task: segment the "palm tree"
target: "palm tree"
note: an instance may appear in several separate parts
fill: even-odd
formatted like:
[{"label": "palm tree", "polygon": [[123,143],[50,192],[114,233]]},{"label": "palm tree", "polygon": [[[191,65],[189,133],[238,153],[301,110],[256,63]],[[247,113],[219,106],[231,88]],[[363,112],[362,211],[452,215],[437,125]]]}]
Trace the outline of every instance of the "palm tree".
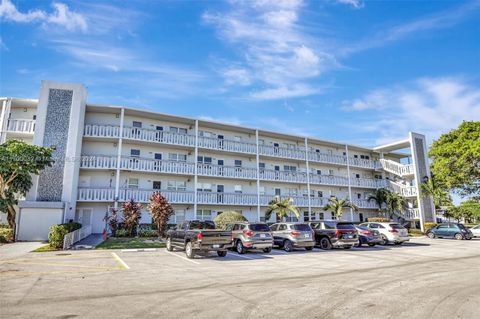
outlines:
[{"label": "palm tree", "polygon": [[435,208],[439,208],[442,206],[452,206],[452,199],[450,194],[436,182],[433,174],[431,178],[426,177],[421,185],[421,192],[423,197],[431,196],[433,199],[435,204]]},{"label": "palm tree", "polygon": [[331,197],[328,204],[324,207],[325,212],[326,211],[330,210],[330,211],[334,212],[335,216],[340,220],[342,218],[343,212],[343,208],[350,208],[354,210],[354,211],[358,211],[358,207],[352,203],[347,199],[339,199],[336,197]]},{"label": "palm tree", "polygon": [[383,209],[383,204],[386,204],[387,200],[387,195],[389,192],[390,191],[385,188],[378,188],[380,189],[376,189],[375,193],[372,194],[367,197],[367,201],[369,202],[374,201],[376,204],[380,213],[382,213]]},{"label": "palm tree", "polygon": [[275,213],[277,216],[277,218],[283,219],[289,215],[289,213],[293,213],[298,219],[300,217],[300,213],[297,207],[293,205],[294,200],[291,198],[287,198],[281,199],[280,196],[275,196],[275,198],[269,202],[269,206],[267,208],[265,215],[265,220],[267,221],[270,219],[271,215]]},{"label": "palm tree", "polygon": [[386,209],[389,214],[390,219],[392,219],[395,214],[403,213],[405,211],[406,201],[404,198],[397,193],[389,191],[386,194]]}]

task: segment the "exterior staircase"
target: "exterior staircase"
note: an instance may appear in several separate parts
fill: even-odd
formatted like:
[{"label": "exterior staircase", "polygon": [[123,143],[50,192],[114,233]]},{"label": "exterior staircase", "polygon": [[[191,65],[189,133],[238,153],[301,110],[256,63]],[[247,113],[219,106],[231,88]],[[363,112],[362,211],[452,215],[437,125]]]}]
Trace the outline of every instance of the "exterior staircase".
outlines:
[{"label": "exterior staircase", "polygon": [[386,171],[394,174],[400,177],[403,177],[410,176],[414,175],[414,168],[413,164],[405,165],[399,163],[391,160],[381,159],[380,158],[380,163],[382,168]]}]

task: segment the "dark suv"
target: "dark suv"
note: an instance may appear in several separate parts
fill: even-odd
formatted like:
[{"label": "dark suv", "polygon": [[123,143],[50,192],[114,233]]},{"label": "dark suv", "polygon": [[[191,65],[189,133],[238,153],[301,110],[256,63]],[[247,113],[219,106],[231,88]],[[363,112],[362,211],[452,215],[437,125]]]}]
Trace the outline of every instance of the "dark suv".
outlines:
[{"label": "dark suv", "polygon": [[327,250],[333,247],[338,248],[350,249],[354,246],[358,245],[359,242],[358,233],[353,223],[348,222],[326,221],[320,221],[318,222],[311,222],[309,223],[313,230],[315,234],[315,240],[316,244],[319,248]]}]

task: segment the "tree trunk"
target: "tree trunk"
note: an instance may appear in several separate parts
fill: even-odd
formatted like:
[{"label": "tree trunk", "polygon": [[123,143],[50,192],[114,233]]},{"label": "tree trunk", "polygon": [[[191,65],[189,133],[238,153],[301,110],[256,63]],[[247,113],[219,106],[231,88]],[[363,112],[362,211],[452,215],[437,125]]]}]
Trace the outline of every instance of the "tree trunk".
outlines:
[{"label": "tree trunk", "polygon": [[13,232],[13,236],[12,241],[15,241],[16,235],[16,223],[15,221],[16,217],[16,213],[14,207],[10,205],[8,205],[7,208],[7,220],[10,227],[12,228]]}]

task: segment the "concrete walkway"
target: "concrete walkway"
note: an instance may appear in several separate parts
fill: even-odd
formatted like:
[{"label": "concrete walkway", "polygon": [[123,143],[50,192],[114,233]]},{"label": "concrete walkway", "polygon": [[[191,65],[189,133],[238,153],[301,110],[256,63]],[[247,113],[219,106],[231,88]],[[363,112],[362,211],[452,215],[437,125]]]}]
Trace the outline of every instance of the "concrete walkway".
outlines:
[{"label": "concrete walkway", "polygon": [[75,249],[93,249],[98,245],[104,241],[103,236],[103,234],[91,234],[74,245]]},{"label": "concrete walkway", "polygon": [[0,260],[11,259],[18,258],[23,256],[30,252],[47,244],[46,242],[14,242],[16,243],[5,244],[0,246]]}]

